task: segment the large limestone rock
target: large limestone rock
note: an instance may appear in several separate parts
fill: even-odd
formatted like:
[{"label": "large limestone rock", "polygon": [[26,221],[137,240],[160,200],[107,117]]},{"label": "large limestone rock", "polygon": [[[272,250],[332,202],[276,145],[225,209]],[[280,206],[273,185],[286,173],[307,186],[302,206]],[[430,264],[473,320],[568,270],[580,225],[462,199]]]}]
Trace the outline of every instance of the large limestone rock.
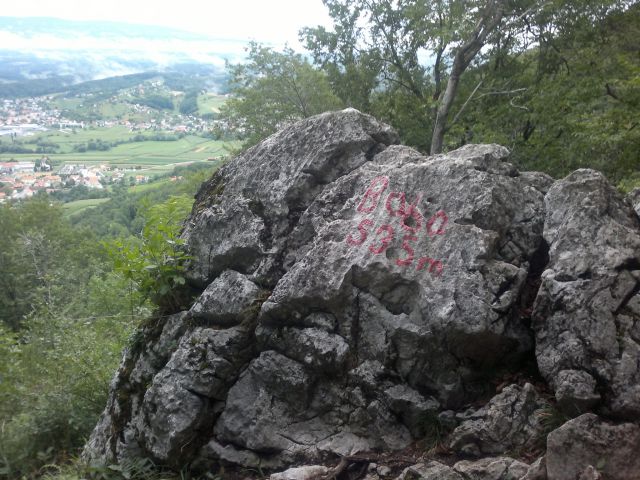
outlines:
[{"label": "large limestone rock", "polygon": [[184,235],[189,241],[190,252],[195,258],[189,273],[191,281],[204,287],[214,280],[226,268],[253,275],[263,285],[272,287],[277,283],[285,268],[283,256],[287,252],[288,237],[302,215],[321,191],[329,184],[366,163],[389,145],[398,142],[398,136],[391,128],[352,109],[332,114],[317,116],[275,134],[222,168],[198,193],[192,217],[186,226]]},{"label": "large limestone rock", "polygon": [[554,388],[559,405],[569,414],[580,414],[603,402],[606,410],[614,415],[627,418],[640,418],[640,263],[639,219],[631,207],[600,173],[590,170],[578,170],[552,186],[545,198],[546,212],[544,236],[550,247],[548,265],[542,276],[542,283],[536,300],[532,324],[536,335],[536,354],[541,372]]},{"label": "large limestone rock", "polygon": [[[188,270],[189,286],[202,292],[187,311],[148,325],[128,351],[112,384],[108,405],[84,451],[84,458],[105,463],[141,456],[179,469],[190,463],[204,469],[227,464],[274,471],[368,451],[399,451],[427,433],[443,418],[456,419],[487,395],[506,373],[537,357],[542,374],[551,383],[560,406],[575,413],[601,405],[609,412],[623,416],[637,415],[639,299],[637,285],[638,220],[629,207],[595,172],[579,172],[560,182],[538,173],[521,173],[508,162],[508,150],[496,145],[472,145],[432,158],[400,145],[393,129],[353,109],[316,116],[286,128],[225,165],[201,188],[183,234],[193,259]],[[539,433],[534,414],[540,403],[533,386],[513,386],[463,422],[454,438],[481,456],[530,445]],[[451,478],[472,475],[469,469],[450,472]],[[506,462],[488,463],[486,468],[499,470]]]}]

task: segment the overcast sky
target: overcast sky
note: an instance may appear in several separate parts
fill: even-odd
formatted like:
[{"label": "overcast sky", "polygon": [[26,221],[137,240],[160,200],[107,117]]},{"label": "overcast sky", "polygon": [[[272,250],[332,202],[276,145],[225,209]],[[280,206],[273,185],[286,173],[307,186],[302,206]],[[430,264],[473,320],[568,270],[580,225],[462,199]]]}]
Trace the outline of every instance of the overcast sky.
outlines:
[{"label": "overcast sky", "polygon": [[298,46],[297,39],[298,31],[303,27],[329,23],[327,11],[320,0],[106,0],[18,0],[16,1],[4,1],[0,12],[1,16],[50,16],[74,20],[106,20],[167,26],[189,31],[207,34],[216,37],[252,40],[280,45],[287,42],[294,48]]}]

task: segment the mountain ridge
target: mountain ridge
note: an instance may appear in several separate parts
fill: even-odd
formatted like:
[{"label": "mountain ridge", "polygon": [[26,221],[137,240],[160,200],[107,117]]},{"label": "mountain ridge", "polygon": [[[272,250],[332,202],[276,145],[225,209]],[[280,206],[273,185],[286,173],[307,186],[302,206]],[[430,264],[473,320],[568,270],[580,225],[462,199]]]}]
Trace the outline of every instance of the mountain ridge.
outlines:
[{"label": "mountain ridge", "polygon": [[239,60],[244,57],[245,40],[223,38],[160,26],[108,21],[87,21],[69,20],[50,17],[0,17],[0,81],[3,91],[0,96],[6,98],[44,95],[58,92],[70,85],[113,77],[152,72],[183,72],[187,70],[189,74],[222,76],[226,62]]}]

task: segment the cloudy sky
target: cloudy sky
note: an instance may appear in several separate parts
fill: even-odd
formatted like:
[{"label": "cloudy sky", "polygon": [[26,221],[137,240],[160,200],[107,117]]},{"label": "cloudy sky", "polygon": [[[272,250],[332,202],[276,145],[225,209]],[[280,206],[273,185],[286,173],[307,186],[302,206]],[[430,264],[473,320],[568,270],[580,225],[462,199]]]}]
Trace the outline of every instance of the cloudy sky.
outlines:
[{"label": "cloudy sky", "polygon": [[114,0],[21,0],[3,2],[0,16],[50,16],[74,20],[105,20],[166,26],[209,35],[213,37],[246,40],[253,39],[264,43],[283,44],[287,42],[293,46],[297,46],[297,32],[304,26],[329,23],[326,9],[320,0]]},{"label": "cloudy sky", "polygon": [[166,38],[138,36],[104,36],[97,32],[87,31],[62,32],[48,29],[46,25],[38,31],[24,31],[19,28],[0,29],[0,48],[16,52],[31,53],[41,58],[60,60],[78,58],[91,61],[100,67],[100,72],[95,74],[97,78],[135,72],[137,67],[129,68],[123,60],[148,60],[160,65],[168,65],[186,58],[223,67],[226,60],[239,61],[246,56],[245,45],[251,39],[279,49],[286,44],[299,51],[303,51],[298,39],[298,31],[304,26],[330,25],[328,14],[321,0],[70,0],[19,0],[3,2],[0,17],[54,17],[70,20],[97,20],[161,26],[204,35],[210,38],[189,38],[168,34]]}]

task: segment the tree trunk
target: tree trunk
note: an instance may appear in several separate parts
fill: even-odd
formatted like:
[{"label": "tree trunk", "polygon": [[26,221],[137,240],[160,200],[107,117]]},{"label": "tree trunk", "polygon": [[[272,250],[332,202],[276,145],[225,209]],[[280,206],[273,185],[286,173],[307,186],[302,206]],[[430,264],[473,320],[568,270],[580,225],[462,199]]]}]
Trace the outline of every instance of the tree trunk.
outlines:
[{"label": "tree trunk", "polygon": [[437,154],[442,152],[444,137],[446,130],[448,116],[457,92],[461,75],[464,70],[460,70],[460,68],[456,68],[457,60],[457,54],[452,71],[448,80],[446,88],[442,97],[437,111],[430,150],[431,155]]},{"label": "tree trunk", "polygon": [[446,88],[440,100],[433,131],[430,152],[431,156],[442,152],[449,114],[457,93],[461,77],[466,69],[487,41],[488,35],[494,31],[500,23],[504,14],[504,6],[505,0],[489,0],[482,16],[467,41],[459,47],[455,55],[451,73],[447,82]]}]

